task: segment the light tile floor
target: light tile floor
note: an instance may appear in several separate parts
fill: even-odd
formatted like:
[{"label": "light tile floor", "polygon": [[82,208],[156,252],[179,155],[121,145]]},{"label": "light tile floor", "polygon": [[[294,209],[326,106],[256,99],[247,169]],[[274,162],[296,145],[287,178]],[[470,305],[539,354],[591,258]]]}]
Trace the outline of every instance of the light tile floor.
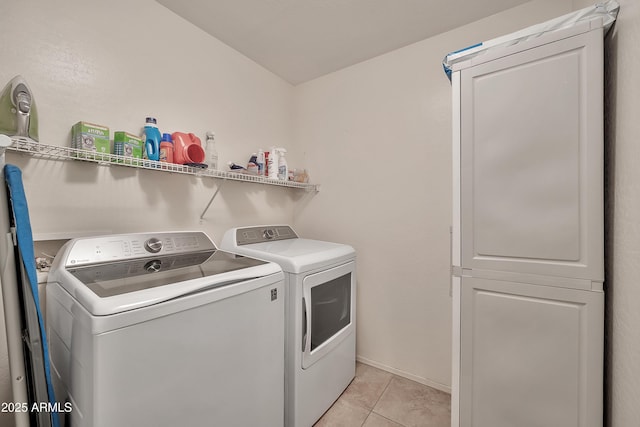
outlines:
[{"label": "light tile floor", "polygon": [[362,363],[357,363],[355,378],[340,397],[313,427],[450,427],[450,395],[446,393],[376,368]]}]

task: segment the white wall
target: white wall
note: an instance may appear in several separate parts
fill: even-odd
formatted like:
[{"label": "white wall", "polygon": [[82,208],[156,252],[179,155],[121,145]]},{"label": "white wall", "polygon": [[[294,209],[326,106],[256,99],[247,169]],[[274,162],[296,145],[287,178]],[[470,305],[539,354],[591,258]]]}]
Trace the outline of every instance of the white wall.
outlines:
[{"label": "white wall", "polygon": [[[637,51],[640,40],[640,2],[633,0],[617,0],[620,5],[620,12],[612,33],[605,40],[605,211],[606,218],[605,233],[606,242],[605,287],[606,304],[605,318],[605,427],[624,427],[638,425],[640,418],[640,365],[637,358],[640,353],[640,287],[637,282],[640,272],[640,196],[639,190],[640,171],[638,167],[640,124],[638,117],[640,110],[640,56]],[[574,0],[575,9],[589,6],[591,2],[584,0]]]},{"label": "white wall", "polygon": [[295,136],[305,154],[304,160],[322,186],[322,191],[305,205],[296,207],[295,223],[301,234],[349,243],[355,246],[358,256],[357,352],[359,359],[447,391],[451,384],[451,300],[449,296],[449,229],[451,218],[451,87],[442,70],[441,61],[448,52],[519,29],[571,11],[571,1],[535,1],[444,34],[411,45],[296,87]]},{"label": "white wall", "polygon": [[[107,125],[112,131],[121,130],[138,133],[148,115],[156,116],[162,131],[192,131],[203,139],[208,129],[216,131],[220,160],[245,163],[252,152],[274,145],[288,147],[291,166],[296,167],[296,151],[291,135],[293,87],[240,54],[175,15],[152,0],[93,2],[67,0],[63,2],[34,1],[24,2],[3,2],[0,15],[0,88],[18,73],[24,76],[32,90],[37,104],[41,142],[54,145],[69,145],[71,125],[81,120]],[[309,196],[297,190],[230,182],[226,183],[201,224],[199,217],[219,181],[158,172],[81,163],[44,160],[8,153],[6,161],[19,165],[23,171],[33,230],[37,238],[55,235],[178,229],[203,229],[218,241],[227,228],[236,225],[292,222],[293,206],[297,200]],[[6,351],[0,350],[0,402],[11,401],[7,375]],[[0,425],[10,425],[6,414],[0,414]]]},{"label": "white wall", "polygon": [[[75,0],[54,4],[50,2],[11,2],[4,6],[0,22],[0,55],[3,59],[0,82],[6,82],[16,74],[22,74],[32,88],[38,108],[41,142],[56,145],[69,145],[71,125],[81,120],[109,126],[112,132],[119,130],[140,133],[146,115],[156,116],[161,131],[184,131],[196,133],[203,139],[208,129],[216,131],[221,165],[231,160],[244,164],[259,147],[282,145],[290,149],[291,162],[295,166],[296,152],[291,135],[293,87],[240,54],[193,26],[152,0],[87,3]],[[121,168],[99,167],[93,164],[40,160],[9,154],[9,160],[23,166],[31,210],[33,230],[36,235],[64,232],[112,232],[166,228],[168,223],[175,228],[200,227],[198,218],[219,181]],[[218,237],[231,224],[254,222],[257,217],[265,221],[291,219],[291,191],[242,184],[228,184],[212,207],[202,228]]]},{"label": "white wall", "polygon": [[640,274],[640,170],[637,163],[640,158],[640,146],[637,141],[640,134],[640,81],[640,56],[637,51],[640,40],[640,2],[633,0],[619,0],[620,12],[612,36],[605,45],[605,100],[606,104],[605,125],[606,157],[606,216],[606,264],[605,273],[606,317],[605,425],[609,427],[622,427],[638,425],[640,418],[640,365],[638,361],[640,349],[640,289],[638,278]]}]

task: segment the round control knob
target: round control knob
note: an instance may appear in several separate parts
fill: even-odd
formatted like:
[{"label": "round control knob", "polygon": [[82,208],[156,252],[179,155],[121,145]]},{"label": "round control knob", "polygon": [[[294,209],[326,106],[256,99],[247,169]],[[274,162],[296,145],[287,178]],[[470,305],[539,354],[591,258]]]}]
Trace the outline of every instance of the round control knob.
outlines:
[{"label": "round control knob", "polygon": [[161,262],[160,260],[153,260],[146,263],[144,267],[147,272],[152,273],[158,272],[160,271],[162,267]]},{"label": "round control knob", "polygon": [[275,237],[275,233],[273,229],[265,229],[263,233],[263,237],[266,239],[270,240],[274,238]]},{"label": "round control knob", "polygon": [[149,252],[153,253],[157,253],[162,249],[163,245],[162,241],[160,239],[156,238],[151,238],[146,241],[144,245],[146,250]]}]

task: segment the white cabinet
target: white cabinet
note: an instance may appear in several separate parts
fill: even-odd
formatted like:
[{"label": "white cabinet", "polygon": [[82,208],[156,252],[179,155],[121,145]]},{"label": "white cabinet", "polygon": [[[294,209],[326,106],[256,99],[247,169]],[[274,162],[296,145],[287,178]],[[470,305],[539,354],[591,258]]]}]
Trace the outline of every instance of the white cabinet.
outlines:
[{"label": "white cabinet", "polygon": [[530,41],[490,52],[455,66],[452,74],[453,96],[453,172],[454,191],[452,236],[453,332],[452,427],[602,427],[604,296],[603,289],[603,32],[601,23],[595,21],[576,27],[548,33]]}]

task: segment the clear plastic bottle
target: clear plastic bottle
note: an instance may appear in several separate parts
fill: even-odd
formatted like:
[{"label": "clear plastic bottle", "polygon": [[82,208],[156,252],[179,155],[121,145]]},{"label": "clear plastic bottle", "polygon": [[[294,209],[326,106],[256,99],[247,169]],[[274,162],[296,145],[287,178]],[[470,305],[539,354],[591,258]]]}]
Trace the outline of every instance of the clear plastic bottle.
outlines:
[{"label": "clear plastic bottle", "polygon": [[218,170],[218,155],[217,151],[215,147],[215,136],[214,132],[210,131],[206,133],[206,143],[205,147],[206,155],[206,163],[208,164],[208,168],[212,170]]}]

